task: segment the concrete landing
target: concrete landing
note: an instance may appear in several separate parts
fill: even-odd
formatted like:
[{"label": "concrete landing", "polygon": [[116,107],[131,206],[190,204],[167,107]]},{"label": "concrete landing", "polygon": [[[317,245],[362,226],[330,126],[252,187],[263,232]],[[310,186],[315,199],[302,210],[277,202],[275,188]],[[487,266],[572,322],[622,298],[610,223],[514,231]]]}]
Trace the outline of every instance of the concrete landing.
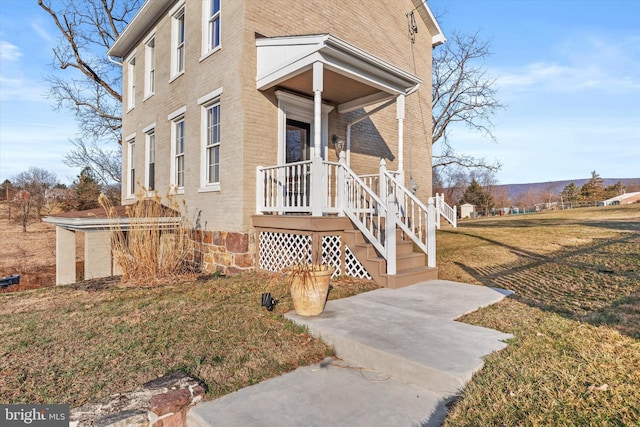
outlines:
[{"label": "concrete landing", "polygon": [[453,321],[459,316],[498,301],[508,295],[509,291],[440,280],[435,280],[399,289],[380,289],[348,298],[328,302],[323,315],[307,319],[288,312],[286,317],[309,328],[310,332],[334,347],[340,360],[327,360],[320,364],[303,368],[212,401],[200,404],[188,413],[189,426],[324,426],[439,426],[446,414],[445,404],[458,393],[483,364],[483,357],[506,346],[505,342],[511,335]]}]

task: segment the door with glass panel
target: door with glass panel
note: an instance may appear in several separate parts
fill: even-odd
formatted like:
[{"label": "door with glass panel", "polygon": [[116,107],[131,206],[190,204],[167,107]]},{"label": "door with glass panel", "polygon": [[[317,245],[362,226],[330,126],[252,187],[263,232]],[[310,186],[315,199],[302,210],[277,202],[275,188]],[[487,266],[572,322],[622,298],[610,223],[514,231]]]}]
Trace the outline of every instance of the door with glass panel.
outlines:
[{"label": "door with glass panel", "polygon": [[287,207],[301,208],[308,207],[310,202],[310,164],[305,161],[310,160],[310,138],[311,124],[287,118],[286,123],[285,160],[287,164],[285,198],[284,202]]}]

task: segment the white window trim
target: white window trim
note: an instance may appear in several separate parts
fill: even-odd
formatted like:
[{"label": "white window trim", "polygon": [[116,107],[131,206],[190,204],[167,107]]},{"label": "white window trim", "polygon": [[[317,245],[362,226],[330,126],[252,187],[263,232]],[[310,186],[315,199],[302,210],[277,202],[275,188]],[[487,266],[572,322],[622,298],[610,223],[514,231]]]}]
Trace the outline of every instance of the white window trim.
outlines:
[{"label": "white window trim", "polygon": [[126,90],[127,98],[127,113],[135,108],[136,71],[136,51],[134,50],[127,58],[125,63],[127,67],[127,92]]},{"label": "white window trim", "polygon": [[177,5],[173,7],[169,13],[171,17],[171,65],[170,78],[169,82],[173,81],[184,74],[186,66],[185,62],[182,65],[182,70],[178,71],[177,69],[178,61],[177,48],[178,50],[178,18],[182,13],[185,17],[183,20],[185,27],[185,39],[183,43],[183,60],[186,62],[186,12],[185,1],[181,1]]},{"label": "white window trim", "polygon": [[219,25],[220,41],[218,45],[212,48],[209,48],[210,43],[209,24],[211,16],[209,14],[209,10],[210,0],[202,0],[202,48],[201,56],[198,61],[202,61],[221,49],[222,43],[222,21],[221,17],[222,5],[223,0],[220,0],[220,10],[217,14]]},{"label": "white window trim", "polygon": [[[307,123],[311,125],[310,132],[314,136],[314,101],[310,99],[282,91],[276,91],[275,94],[278,100],[278,164],[283,166],[286,162],[285,150],[286,140],[286,120],[291,119]],[[321,157],[328,160],[328,115],[335,107],[323,103],[321,107],[321,139],[322,143],[321,152]],[[314,157],[314,145],[310,144],[310,157]]]},{"label": "white window trim", "polygon": [[[145,54],[144,71],[144,95],[143,102],[155,94],[155,88],[157,80],[156,60],[157,53],[155,47],[156,41],[155,28],[148,37],[144,41]],[[148,47],[151,41],[155,42],[153,48]],[[150,53],[153,49],[153,62],[150,57]],[[149,78],[152,70],[153,72],[153,79]],[[151,68],[153,65],[153,70]]]},{"label": "white window trim", "polygon": [[[169,114],[167,119],[171,121],[171,131],[170,150],[171,154],[170,165],[170,182],[171,190],[176,194],[184,194],[184,181],[182,187],[177,187],[176,172],[176,146],[175,142],[176,136],[176,124],[181,121],[185,121],[186,105]],[[185,153],[186,151],[186,135],[185,137]],[[186,161],[185,163],[185,173],[186,171]]]},{"label": "white window trim", "polygon": [[220,182],[211,184],[207,182],[208,165],[207,164],[207,112],[208,108],[216,104],[220,104],[220,98],[223,92],[223,88],[221,87],[198,98],[197,102],[201,107],[201,144],[200,155],[201,159],[200,172],[200,187],[197,192],[216,192],[220,191]]},{"label": "white window trim", "polygon": [[126,199],[135,199],[135,193],[131,191],[133,185],[131,173],[131,168],[134,158],[133,154],[132,145],[135,146],[136,133],[133,133],[125,137],[125,142],[127,151],[126,180]]},{"label": "white window trim", "polygon": [[150,176],[149,166],[150,160],[150,137],[153,133],[155,140],[155,129],[156,125],[155,122],[142,129],[145,136],[145,186],[147,189],[147,194],[151,196],[157,192],[157,186],[155,182],[156,174],[154,174],[154,189],[149,191],[150,184],[149,180]]}]

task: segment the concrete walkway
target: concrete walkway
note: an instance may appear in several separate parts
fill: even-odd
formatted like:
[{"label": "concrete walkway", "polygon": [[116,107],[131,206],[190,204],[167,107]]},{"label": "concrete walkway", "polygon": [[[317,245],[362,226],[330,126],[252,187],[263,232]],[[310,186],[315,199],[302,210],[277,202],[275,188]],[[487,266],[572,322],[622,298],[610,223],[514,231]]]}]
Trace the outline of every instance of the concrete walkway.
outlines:
[{"label": "concrete walkway", "polygon": [[225,426],[439,426],[446,415],[446,404],[461,391],[474,372],[481,368],[485,356],[506,346],[505,342],[511,335],[453,321],[462,315],[498,301],[511,292],[503,290],[440,280],[435,280],[399,289],[381,289],[348,298],[328,302],[322,315],[310,318],[300,317],[291,312],[286,317],[307,327],[311,333],[333,346],[339,359],[327,359],[319,364],[302,368],[209,402],[200,403],[188,413],[188,425],[196,427]]}]

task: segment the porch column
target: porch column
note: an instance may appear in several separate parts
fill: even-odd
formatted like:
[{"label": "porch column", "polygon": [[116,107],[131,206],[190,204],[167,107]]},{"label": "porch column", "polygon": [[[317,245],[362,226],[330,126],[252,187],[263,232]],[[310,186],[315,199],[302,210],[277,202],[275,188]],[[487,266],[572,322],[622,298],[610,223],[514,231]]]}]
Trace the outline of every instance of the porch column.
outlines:
[{"label": "porch column", "polygon": [[85,232],[85,253],[84,270],[85,280],[95,278],[108,277],[112,275],[111,236],[110,231],[98,231],[94,232]]},{"label": "porch column", "polygon": [[314,103],[314,133],[313,137],[314,147],[314,156],[312,160],[311,175],[312,179],[311,194],[311,210],[312,216],[322,216],[325,191],[323,189],[323,173],[321,151],[322,113],[323,70],[323,65],[320,61],[313,64],[313,81]]},{"label": "porch column", "polygon": [[404,138],[403,125],[405,114],[405,96],[406,95],[402,94],[397,96],[396,104],[397,108],[398,132],[398,171],[403,177],[404,165]]},{"label": "porch column", "polygon": [[314,157],[321,157],[321,141],[322,119],[322,102],[323,80],[323,65],[320,61],[313,64],[313,81],[314,103],[314,133],[313,137],[314,139]]},{"label": "porch column", "polygon": [[75,232],[58,226],[56,226],[56,284],[61,285],[75,283],[76,281],[76,245]]}]

